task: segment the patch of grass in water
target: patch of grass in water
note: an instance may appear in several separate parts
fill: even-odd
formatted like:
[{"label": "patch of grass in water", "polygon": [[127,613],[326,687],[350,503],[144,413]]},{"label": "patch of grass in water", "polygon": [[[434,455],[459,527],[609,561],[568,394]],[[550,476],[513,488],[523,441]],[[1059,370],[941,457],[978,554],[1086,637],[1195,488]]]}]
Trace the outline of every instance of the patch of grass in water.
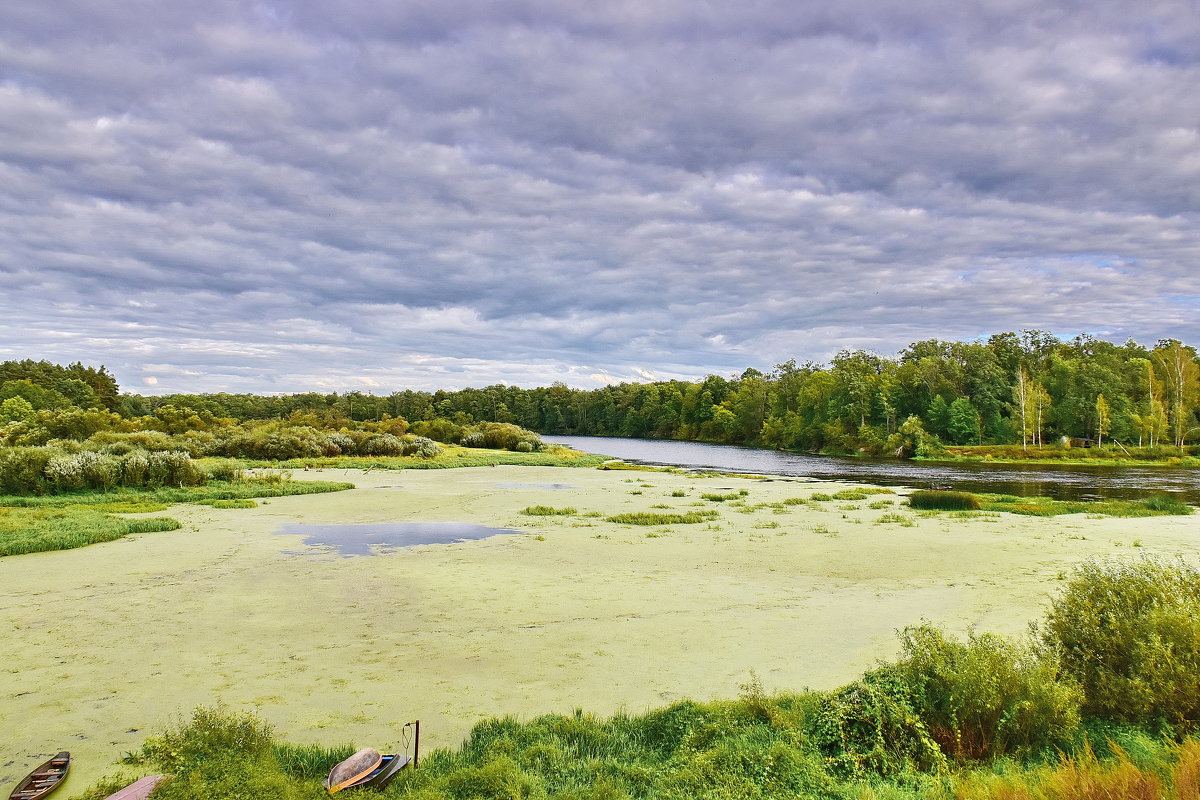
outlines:
[{"label": "patch of grass in water", "polygon": [[985,495],[979,495],[982,510],[1048,517],[1069,514],[1103,515],[1108,517],[1135,518],[1174,515],[1190,515],[1195,509],[1176,498],[1165,494],[1156,494],[1141,500],[1127,500],[1111,499],[1092,501],[1062,501],[1044,497],[1017,497],[1009,495]]},{"label": "patch of grass in water", "polygon": [[578,513],[574,507],[569,507],[557,508],[543,505],[529,506],[518,513],[528,516],[572,516]]},{"label": "patch of grass in water", "polygon": [[69,549],[118,539],[130,534],[176,530],[182,526],[177,520],[166,517],[127,519],[110,515],[89,507],[62,507],[58,508],[0,508],[0,557],[47,551]]},{"label": "patch of grass in water", "polygon": [[238,498],[234,499],[221,499],[205,501],[201,504],[207,505],[219,509],[241,509],[254,508],[258,506],[257,502],[251,499],[243,498]]},{"label": "patch of grass in water", "polygon": [[710,521],[720,517],[716,511],[695,511],[679,514],[648,512],[632,512],[614,515],[604,518],[609,522],[620,524],[641,525],[655,525],[696,524]]},{"label": "patch of grass in water", "polygon": [[747,496],[749,492],[743,489],[732,493],[702,493],[700,498],[715,502],[735,501]]}]

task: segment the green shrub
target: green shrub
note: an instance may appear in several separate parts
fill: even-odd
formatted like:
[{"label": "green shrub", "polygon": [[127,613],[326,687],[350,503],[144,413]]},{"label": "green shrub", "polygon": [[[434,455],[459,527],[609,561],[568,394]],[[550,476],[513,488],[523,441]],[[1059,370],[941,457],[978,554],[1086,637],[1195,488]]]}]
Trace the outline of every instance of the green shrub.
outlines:
[{"label": "green shrub", "polygon": [[869,673],[862,679],[826,696],[810,725],[809,738],[825,757],[826,762],[835,773],[846,778],[860,778],[870,774],[893,776],[912,771],[942,771],[946,766],[945,757],[907,698],[907,687],[885,672]]},{"label": "green shrub", "polygon": [[944,510],[948,511],[967,510],[980,510],[980,499],[976,495],[967,492],[932,490],[920,490],[912,493],[909,500],[910,506],[915,509],[922,510]]},{"label": "green shrub", "polygon": [[1191,729],[1200,723],[1200,572],[1181,560],[1169,561],[1146,557],[1135,561],[1089,562],[1078,567],[1060,597],[1053,600],[1041,634],[1042,643],[1059,657],[1063,672],[1083,686],[1085,713],[1104,719],[1141,725],[1167,724]]},{"label": "green shrub", "polygon": [[902,655],[892,669],[909,689],[911,701],[932,736],[946,754],[957,759],[975,760],[1016,753],[1025,754],[1034,751],[1069,744],[1079,725],[1082,695],[1075,683],[1056,679],[1057,663],[1034,650],[992,633],[970,634],[964,643],[949,638],[940,630],[926,625],[906,628],[901,633]]}]

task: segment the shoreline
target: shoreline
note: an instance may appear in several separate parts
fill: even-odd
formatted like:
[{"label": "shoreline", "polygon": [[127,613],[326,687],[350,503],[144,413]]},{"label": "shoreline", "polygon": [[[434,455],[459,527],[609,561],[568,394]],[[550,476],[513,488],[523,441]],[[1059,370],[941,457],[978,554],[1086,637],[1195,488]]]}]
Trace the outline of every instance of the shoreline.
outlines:
[{"label": "shoreline", "polygon": [[[9,666],[8,691],[0,710],[0,737],[13,748],[0,780],[18,780],[40,752],[76,751],[68,795],[117,770],[116,759],[199,704],[255,709],[289,741],[388,746],[403,723],[420,717],[429,748],[453,746],[483,717],[586,710],[603,715],[654,708],[685,697],[701,700],[735,696],[754,670],[768,690],[837,687],[896,651],[895,630],[928,619],[959,635],[970,628],[1018,636],[1042,611],[1062,575],[1085,558],[1154,553],[1194,557],[1193,521],[1186,517],[1120,518],[922,515],[883,502],[903,494],[787,505],[782,501],[855,487],[855,483],[560,467],[501,466],[411,471],[311,470],[306,477],[355,482],[359,488],[331,494],[271,498],[248,510],[175,505],[166,512],[184,524],[179,531],[142,534],[85,548],[0,558],[0,609],[21,660]],[[518,530],[518,534],[348,558],[275,531],[289,523],[372,523],[454,520]],[[623,513],[684,513],[718,511],[719,519],[698,524],[622,525],[605,519]],[[577,509],[574,515],[528,516],[521,511],[536,506]],[[742,500],[704,501],[702,493],[738,494]]]}]

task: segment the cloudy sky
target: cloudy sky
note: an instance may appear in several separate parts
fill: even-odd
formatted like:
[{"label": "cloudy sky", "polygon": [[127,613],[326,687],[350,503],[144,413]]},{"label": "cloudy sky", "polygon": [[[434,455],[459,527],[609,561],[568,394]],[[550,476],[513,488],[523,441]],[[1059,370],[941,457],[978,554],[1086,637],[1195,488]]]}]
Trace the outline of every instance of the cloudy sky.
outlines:
[{"label": "cloudy sky", "polygon": [[1023,327],[1149,343],[1169,336],[1200,345],[1200,17],[1193,0],[729,0],[107,0],[6,0],[0,11],[0,356],[107,365],[127,391],[375,391],[507,384],[596,386],[606,382],[765,371],[788,358],[824,360],[846,346],[890,354],[920,338],[969,339]]}]

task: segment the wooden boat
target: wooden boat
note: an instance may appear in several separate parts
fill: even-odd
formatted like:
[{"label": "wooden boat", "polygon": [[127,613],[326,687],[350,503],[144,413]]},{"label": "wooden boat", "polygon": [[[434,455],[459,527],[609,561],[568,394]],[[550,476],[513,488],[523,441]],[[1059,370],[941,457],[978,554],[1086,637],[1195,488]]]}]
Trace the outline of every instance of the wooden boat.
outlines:
[{"label": "wooden boat", "polygon": [[105,800],[147,800],[151,793],[166,776],[161,774],[144,777],[108,796]]},{"label": "wooden boat", "polygon": [[382,763],[383,757],[378,751],[371,748],[365,748],[357,752],[334,767],[323,784],[330,795],[347,788],[356,786],[376,772]]},{"label": "wooden boat", "polygon": [[[368,748],[359,751],[349,758],[335,766],[323,784],[330,795],[345,789],[356,788],[369,788],[381,791],[393,780],[400,771],[409,766],[416,767],[419,750],[419,720],[404,724],[405,740],[405,754],[381,754],[376,750]],[[414,746],[411,760],[407,754],[409,742]],[[411,728],[411,742],[408,736]]]},{"label": "wooden boat", "polygon": [[70,765],[70,752],[62,751],[49,760],[43,763],[24,778],[10,794],[9,800],[39,800],[49,794],[55,789],[59,787],[66,776]]}]

